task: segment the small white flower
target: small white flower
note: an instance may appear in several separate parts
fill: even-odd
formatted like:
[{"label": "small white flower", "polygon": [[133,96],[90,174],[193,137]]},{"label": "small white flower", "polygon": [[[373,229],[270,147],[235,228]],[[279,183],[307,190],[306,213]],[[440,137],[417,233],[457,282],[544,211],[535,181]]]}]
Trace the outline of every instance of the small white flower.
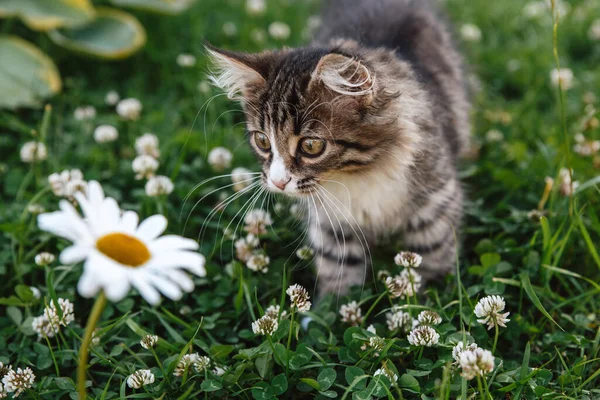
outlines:
[{"label": "small white flower", "polygon": [[194,365],[200,361],[200,357],[198,353],[192,353],[190,354],[186,354],[182,356],[175,369],[172,375],[180,377],[183,376],[187,372],[189,376],[191,367],[196,366]]},{"label": "small white flower", "polygon": [[26,209],[28,213],[35,215],[45,212],[45,208],[39,204],[35,203],[31,204],[29,204]]},{"label": "small white flower", "polygon": [[549,9],[547,5],[542,1],[533,1],[526,4],[523,10],[523,15],[529,19],[533,19],[538,18],[546,14],[550,15]]},{"label": "small white flower", "polygon": [[222,376],[227,372],[228,368],[225,366],[221,367],[219,366],[215,366],[212,371],[212,373],[216,376],[220,377]]},{"label": "small white flower", "polygon": [[282,311],[280,316],[280,306],[278,305],[270,305],[265,311],[264,315],[270,316],[271,318],[275,319],[279,319],[279,318],[283,319],[287,315],[287,311]]},{"label": "small white flower", "polygon": [[217,172],[221,172],[231,167],[231,163],[233,158],[231,151],[226,148],[222,147],[217,147],[212,149],[209,153],[208,158],[208,162],[212,169]]},{"label": "small white flower", "polygon": [[135,144],[135,148],[138,155],[148,155],[153,157],[158,158],[160,154],[159,147],[159,139],[155,134],[151,133],[146,133],[136,139]]},{"label": "small white flower", "polygon": [[114,126],[110,125],[99,125],[94,131],[94,140],[98,143],[106,143],[115,141],[118,137],[118,131]]},{"label": "small white flower", "polygon": [[145,186],[145,191],[148,196],[153,197],[171,194],[174,188],[173,182],[167,176],[157,176],[150,177]]},{"label": "small white flower", "polygon": [[314,254],[314,250],[308,246],[304,246],[296,251],[296,255],[299,259],[304,260],[309,260],[313,258]]},{"label": "small white flower", "polygon": [[242,238],[235,241],[234,245],[236,252],[236,256],[239,260],[243,262],[247,262],[253,254],[255,249],[259,244],[258,238],[250,233],[246,238]]},{"label": "small white flower", "polygon": [[37,287],[31,286],[29,286],[29,290],[30,289],[32,293],[34,298],[36,299],[40,299],[42,295],[41,291]]},{"label": "small white flower", "polygon": [[400,274],[393,277],[387,277],[385,281],[386,288],[389,292],[391,297],[395,298],[399,297],[403,299],[406,297],[412,297],[420,290],[422,277],[412,269],[404,269]]},{"label": "small white flower", "polygon": [[140,179],[144,178],[148,179],[154,175],[159,166],[159,162],[153,157],[148,155],[140,155],[135,158],[132,163],[132,169],[136,174],[134,179]]},{"label": "small white flower", "polygon": [[292,306],[296,308],[300,312],[305,312],[310,310],[311,306],[310,297],[307,290],[299,284],[294,284],[287,287],[286,294],[289,296]]},{"label": "small white flower", "polygon": [[368,326],[366,330],[371,333],[376,334],[376,328],[372,324]]},{"label": "small white flower", "polygon": [[380,368],[375,371],[373,375],[374,377],[379,375],[383,375],[387,377],[390,381],[391,382],[397,382],[398,380],[398,376],[392,371],[387,368],[383,367],[385,368]]},{"label": "small white flower", "polygon": [[460,341],[453,348],[452,352],[452,356],[457,364],[460,363],[460,359],[461,355],[464,351],[473,351],[477,349],[478,347],[476,343],[472,343],[468,345],[467,344],[466,348],[464,342]]},{"label": "small white flower", "polygon": [[413,320],[411,316],[408,312],[403,311],[397,307],[393,307],[390,312],[386,313],[386,322],[389,330],[392,331],[397,329],[406,332],[412,327]]},{"label": "small white flower", "polygon": [[155,377],[153,373],[148,369],[143,369],[136,371],[127,378],[127,385],[131,388],[135,389],[139,389],[144,386],[154,383]]},{"label": "small white flower", "polygon": [[22,147],[20,151],[20,158],[22,162],[27,163],[32,163],[46,160],[48,155],[47,149],[44,143],[34,141],[30,141],[25,143]]},{"label": "small white flower", "polygon": [[105,96],[105,103],[110,106],[114,106],[119,102],[120,98],[120,96],[118,92],[114,90],[110,90]]},{"label": "small white flower", "polygon": [[205,356],[200,356],[196,362],[194,363],[194,367],[197,373],[201,373],[208,369],[210,366],[211,360],[209,357]]},{"label": "small white flower", "polygon": [[590,40],[596,41],[600,41],[600,19],[595,19],[590,26],[588,33],[588,36]]},{"label": "small white flower", "polygon": [[555,68],[551,70],[550,75],[551,83],[553,87],[559,87],[559,82],[563,90],[568,90],[573,87],[574,74],[571,69],[567,68],[562,68],[559,70]]},{"label": "small white flower", "polygon": [[261,209],[254,209],[247,213],[244,219],[245,225],[244,229],[249,233],[257,236],[259,235],[263,235],[267,233],[267,227],[272,225],[272,221],[270,213]]},{"label": "small white flower", "polygon": [[74,111],[74,118],[78,121],[82,121],[94,119],[96,116],[96,109],[92,106],[79,106],[81,107],[77,107]]},{"label": "small white flower", "polygon": [[198,245],[195,241],[174,235],[161,236],[167,226],[167,219],[161,215],[155,215],[148,218],[140,224],[138,214],[132,211],[121,212],[117,202],[113,198],[105,197],[101,186],[96,180],[88,183],[86,195],[77,192],[75,196],[83,212],[83,216],[66,200],[60,201],[60,211],[38,215],[38,225],[41,230],[56,234],[72,242],[73,245],[63,250],[60,256],[61,263],[71,265],[85,260],[83,273],[78,284],[78,292],[85,298],[93,297],[102,289],[109,300],[116,302],[124,298],[133,285],[150,304],[157,304],[160,299],[159,291],[171,299],[179,300],[185,292],[192,292],[195,283],[181,270],[185,269],[201,277],[206,275],[204,257],[196,252]]},{"label": "small white flower", "polygon": [[135,120],[139,119],[141,112],[143,107],[141,102],[135,98],[127,98],[118,102],[116,109],[117,114],[122,118],[128,120]]},{"label": "small white flower", "polygon": [[52,254],[48,252],[43,252],[38,254],[35,257],[35,261],[36,265],[41,266],[45,266],[50,264],[54,262],[56,257]]},{"label": "small white flower", "polygon": [[317,15],[311,15],[307,20],[302,35],[304,39],[311,39],[321,26],[322,24],[322,20],[321,16]]},{"label": "small white flower", "polygon": [[66,183],[65,190],[65,196],[70,199],[74,199],[75,194],[78,193],[85,193],[87,189],[87,182],[83,180],[71,180]]},{"label": "small white flower", "polygon": [[3,379],[12,369],[12,365],[4,365],[1,361],[0,364],[0,399],[5,398],[9,395],[8,394],[4,388]]},{"label": "small white flower", "polygon": [[285,23],[277,21],[270,23],[268,28],[268,32],[271,37],[276,40],[285,40],[289,38],[291,34],[291,30],[289,26]]},{"label": "small white flower", "polygon": [[492,372],[494,368],[494,362],[495,360],[493,355],[490,351],[479,348],[472,350],[463,350],[460,355],[459,364],[462,369],[461,376],[468,380],[475,378],[477,376],[484,376],[484,375]]},{"label": "small white flower", "polygon": [[491,143],[500,142],[504,140],[504,135],[499,130],[494,129],[490,130],[486,133],[486,140]]},{"label": "small white flower", "polygon": [[247,260],[246,265],[250,270],[257,272],[268,273],[268,267],[270,262],[270,258],[264,254],[259,253],[251,255],[249,259]]},{"label": "small white flower", "polygon": [[579,181],[571,181],[571,175],[574,174],[572,170],[569,173],[569,169],[563,168],[559,172],[559,189],[560,193],[564,196],[571,196],[579,185]]},{"label": "small white flower", "polygon": [[418,316],[418,320],[419,324],[423,326],[427,325],[428,326],[432,326],[439,325],[442,321],[442,319],[438,313],[434,311],[426,310],[421,312]]},{"label": "small white flower", "polygon": [[83,182],[83,176],[82,172],[78,169],[73,169],[71,170],[64,170],[59,173],[53,173],[48,177],[48,181],[53,192],[57,196],[61,197],[65,197],[69,196],[67,187],[70,181]]},{"label": "small white flower", "polygon": [[357,302],[353,300],[351,303],[345,304],[340,307],[339,313],[342,317],[342,321],[349,324],[353,326],[357,326],[361,324],[363,320],[362,311]]},{"label": "small white flower", "polygon": [[253,28],[250,33],[250,37],[252,41],[258,44],[261,44],[265,42],[267,38],[267,34],[265,30],[260,28]]},{"label": "small white flower", "polygon": [[232,170],[231,179],[234,184],[233,189],[237,192],[241,191],[247,188],[251,185],[253,180],[256,175],[247,169],[242,167],[239,167]]},{"label": "small white flower", "polygon": [[480,29],[476,25],[472,24],[463,24],[460,29],[460,33],[463,39],[463,40],[471,42],[478,42],[480,41],[482,37],[482,33]]},{"label": "small white flower", "polygon": [[407,337],[410,344],[416,346],[422,346],[431,347],[437,345],[439,341],[440,336],[432,327],[428,326],[418,326],[411,331]]},{"label": "small white flower", "polygon": [[416,253],[403,251],[396,255],[394,259],[396,265],[403,266],[406,268],[415,268],[419,267],[422,262],[422,257]]},{"label": "small white flower", "polygon": [[487,296],[479,300],[475,307],[474,312],[478,318],[477,322],[488,325],[488,330],[496,326],[506,327],[506,322],[511,321],[506,317],[510,314],[509,312],[501,313],[505,307],[505,303],[504,298],[496,295]]},{"label": "small white flower", "polygon": [[187,315],[192,312],[192,308],[187,305],[183,305],[179,310],[179,313],[182,315]]},{"label": "small white flower", "polygon": [[516,72],[517,71],[521,68],[521,61],[516,59],[512,59],[507,62],[507,70],[512,73]]},{"label": "small white flower", "polygon": [[27,390],[31,388],[35,380],[35,375],[30,368],[20,369],[22,368],[17,368],[16,370],[10,369],[2,379],[2,383],[4,387],[4,391],[8,393],[12,393],[12,397],[16,398]]},{"label": "small white flower", "polygon": [[237,31],[237,26],[232,22],[227,22],[223,24],[222,28],[222,32],[228,37],[232,37],[236,35],[238,30]]},{"label": "small white flower", "polygon": [[300,219],[302,219],[304,217],[304,213],[305,209],[299,204],[296,203],[291,205],[289,210],[291,215],[295,218]]},{"label": "small white flower", "polygon": [[191,54],[184,53],[177,55],[176,61],[177,65],[183,68],[189,68],[195,66],[197,61],[195,56]]},{"label": "small white flower", "polygon": [[157,335],[147,335],[140,341],[140,345],[145,349],[149,349],[154,347],[158,341],[158,339],[159,339]]},{"label": "small white flower", "polygon": [[45,337],[50,338],[54,337],[60,327],[55,327],[50,324],[50,322],[44,314],[40,315],[40,316],[33,318],[32,323],[32,327],[33,331],[37,333],[39,338],[43,338]]},{"label": "small white flower", "polygon": [[55,327],[62,326],[67,326],[75,320],[74,313],[74,306],[72,302],[67,299],[61,298],[57,298],[58,302],[62,316],[60,315],[56,308],[54,301],[51,301],[49,306],[45,308],[44,313],[45,317],[49,320],[51,325]]},{"label": "small white flower", "polygon": [[385,346],[385,339],[382,338],[377,336],[374,336],[369,338],[369,346],[377,351],[382,351]]},{"label": "small white flower", "polygon": [[197,87],[199,92],[200,92],[203,94],[208,94],[212,92],[212,88],[211,84],[207,81],[206,81],[202,80],[204,81],[199,82]]},{"label": "small white flower", "polygon": [[265,12],[267,7],[266,0],[246,0],[246,11],[249,15],[256,16],[263,15]]},{"label": "small white flower", "polygon": [[252,323],[252,329],[255,335],[265,335],[270,336],[274,334],[278,328],[278,320],[267,315],[265,315]]}]

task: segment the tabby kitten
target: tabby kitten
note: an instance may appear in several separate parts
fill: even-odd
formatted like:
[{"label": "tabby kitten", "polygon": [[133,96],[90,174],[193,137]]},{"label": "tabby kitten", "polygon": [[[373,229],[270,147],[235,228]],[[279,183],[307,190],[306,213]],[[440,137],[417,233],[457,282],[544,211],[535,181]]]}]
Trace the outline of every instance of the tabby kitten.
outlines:
[{"label": "tabby kitten", "polygon": [[463,205],[463,192],[457,173],[457,161],[469,143],[469,108],[461,59],[444,24],[426,0],[331,0],[324,16],[321,30],[311,44],[304,48],[275,50],[252,54],[207,48],[216,68],[212,81],[231,97],[241,100],[246,117],[249,142],[263,167],[262,182],[272,191],[303,199],[309,205],[307,220],[310,242],[315,251],[319,294],[348,291],[349,286],[363,284],[370,260],[369,246],[384,243],[400,235],[403,248],[421,254],[423,258],[421,272],[427,280],[450,271],[455,263],[457,247],[454,233],[460,230]]}]

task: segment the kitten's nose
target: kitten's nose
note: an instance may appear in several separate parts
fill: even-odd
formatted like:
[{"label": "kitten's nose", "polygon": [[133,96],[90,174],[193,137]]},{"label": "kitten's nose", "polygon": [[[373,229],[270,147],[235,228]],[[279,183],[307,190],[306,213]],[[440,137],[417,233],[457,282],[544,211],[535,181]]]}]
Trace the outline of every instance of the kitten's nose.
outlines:
[{"label": "kitten's nose", "polygon": [[291,181],[291,176],[289,179],[285,180],[277,180],[271,179],[271,182],[278,188],[283,191],[288,183]]}]

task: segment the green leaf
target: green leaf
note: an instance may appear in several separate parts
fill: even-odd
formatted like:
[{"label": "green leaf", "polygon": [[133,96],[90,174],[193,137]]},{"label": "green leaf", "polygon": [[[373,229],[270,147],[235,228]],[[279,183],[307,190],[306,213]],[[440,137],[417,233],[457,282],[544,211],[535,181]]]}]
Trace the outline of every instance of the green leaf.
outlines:
[{"label": "green leaf", "polygon": [[407,374],[403,374],[399,379],[398,382],[398,386],[403,389],[413,393],[420,393],[420,387],[419,383],[415,377],[411,375]]},{"label": "green leaf", "polygon": [[9,306],[16,306],[23,307],[27,305],[21,300],[15,296],[10,296],[12,297],[4,298],[0,298],[0,305]]},{"label": "green leaf", "polygon": [[273,389],[265,382],[258,382],[252,389],[251,391],[253,396],[255,400],[268,400],[272,399],[274,395],[273,393]]},{"label": "green leaf", "polygon": [[207,379],[202,382],[201,386],[201,390],[205,392],[211,392],[220,390],[223,387],[221,382],[215,379]]},{"label": "green leaf", "polygon": [[287,391],[288,387],[288,382],[286,377],[285,374],[281,374],[277,376],[271,381],[271,385],[275,396],[283,394]]},{"label": "green leaf", "polygon": [[337,398],[338,396],[338,395],[335,391],[331,390],[326,390],[328,391],[320,391],[319,394],[325,397],[330,398]]},{"label": "green leaf", "polygon": [[308,385],[317,390],[320,390],[321,388],[319,383],[315,380],[311,378],[301,378],[301,381]]},{"label": "green leaf", "polygon": [[484,253],[480,258],[481,263],[485,270],[486,269],[492,267],[498,264],[501,260],[501,258],[499,254],[495,253]]},{"label": "green leaf", "polygon": [[223,359],[227,357],[234,349],[235,348],[231,345],[214,345],[210,348],[210,352],[213,358],[219,359]]},{"label": "green leaf", "polygon": [[0,4],[0,17],[16,16],[22,19],[27,26],[31,29],[39,31],[45,31],[65,26],[74,26],[83,24],[93,19],[94,13],[94,8],[90,0],[54,0],[50,1],[30,0],[3,0]]},{"label": "green leaf", "polygon": [[62,87],[61,78],[55,65],[51,59],[38,48],[32,44],[15,36],[0,35],[0,75],[0,108],[36,107],[40,105],[42,100],[60,92]]},{"label": "green leaf", "polygon": [[534,290],[531,284],[529,276],[526,272],[521,272],[521,282],[524,289],[529,298],[542,314],[551,321],[564,332],[564,330],[550,315],[546,310],[541,303]]},{"label": "green leaf", "polygon": [[275,343],[274,347],[275,351],[275,355],[276,361],[280,362],[283,365],[287,365],[288,356],[288,352],[286,348],[283,344],[279,343]]},{"label": "green leaf", "polygon": [[271,354],[264,354],[255,359],[255,366],[260,377],[264,379],[267,375],[269,371],[269,362],[271,358]]},{"label": "green leaf", "polygon": [[10,306],[6,308],[6,315],[8,315],[13,321],[17,326],[20,326],[22,322],[23,318],[22,313],[19,308],[14,307]]},{"label": "green leaf", "polygon": [[325,369],[318,375],[317,380],[320,386],[322,391],[326,391],[327,390],[332,386],[336,379],[337,375],[336,371],[332,368],[328,368],[326,369]]},{"label": "green leaf", "polygon": [[67,29],[53,30],[49,32],[50,39],[55,43],[70,50],[87,55],[105,59],[123,59],[136,52],[146,44],[146,34],[144,28],[134,16],[122,11],[106,8],[99,8],[94,21],[82,27]]},{"label": "green leaf", "polygon": [[188,9],[197,0],[110,0],[112,4],[122,7],[127,7],[144,10],[157,13],[173,15],[178,14]]},{"label": "green leaf", "polygon": [[34,296],[30,286],[20,284],[15,287],[15,292],[17,295],[23,302],[28,303],[33,301],[34,300]]},{"label": "green leaf", "polygon": [[354,383],[355,390],[361,390],[366,388],[366,379],[356,380],[360,377],[366,376],[365,372],[360,368],[355,366],[351,366],[346,368],[345,373],[345,378],[348,385],[352,385]]}]

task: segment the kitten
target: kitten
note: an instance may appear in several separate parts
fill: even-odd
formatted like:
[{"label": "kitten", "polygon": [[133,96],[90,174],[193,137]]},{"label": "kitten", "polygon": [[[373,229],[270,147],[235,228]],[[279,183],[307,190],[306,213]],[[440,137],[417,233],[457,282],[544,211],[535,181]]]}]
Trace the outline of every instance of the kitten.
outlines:
[{"label": "kitten", "polygon": [[345,292],[350,286],[363,284],[371,257],[367,246],[383,243],[400,235],[403,248],[419,253],[423,258],[421,272],[427,280],[451,271],[455,264],[457,248],[455,236],[460,229],[463,210],[463,192],[457,173],[457,161],[469,145],[469,106],[461,59],[444,24],[426,0],[332,0],[324,15],[321,30],[309,46],[297,49],[286,49],[250,54],[221,50],[208,46],[208,52],[217,69],[212,81],[231,97],[241,100],[246,115],[249,143],[263,166],[262,183],[272,191],[303,199],[309,206],[307,221],[310,241],[316,255],[319,294]]}]

